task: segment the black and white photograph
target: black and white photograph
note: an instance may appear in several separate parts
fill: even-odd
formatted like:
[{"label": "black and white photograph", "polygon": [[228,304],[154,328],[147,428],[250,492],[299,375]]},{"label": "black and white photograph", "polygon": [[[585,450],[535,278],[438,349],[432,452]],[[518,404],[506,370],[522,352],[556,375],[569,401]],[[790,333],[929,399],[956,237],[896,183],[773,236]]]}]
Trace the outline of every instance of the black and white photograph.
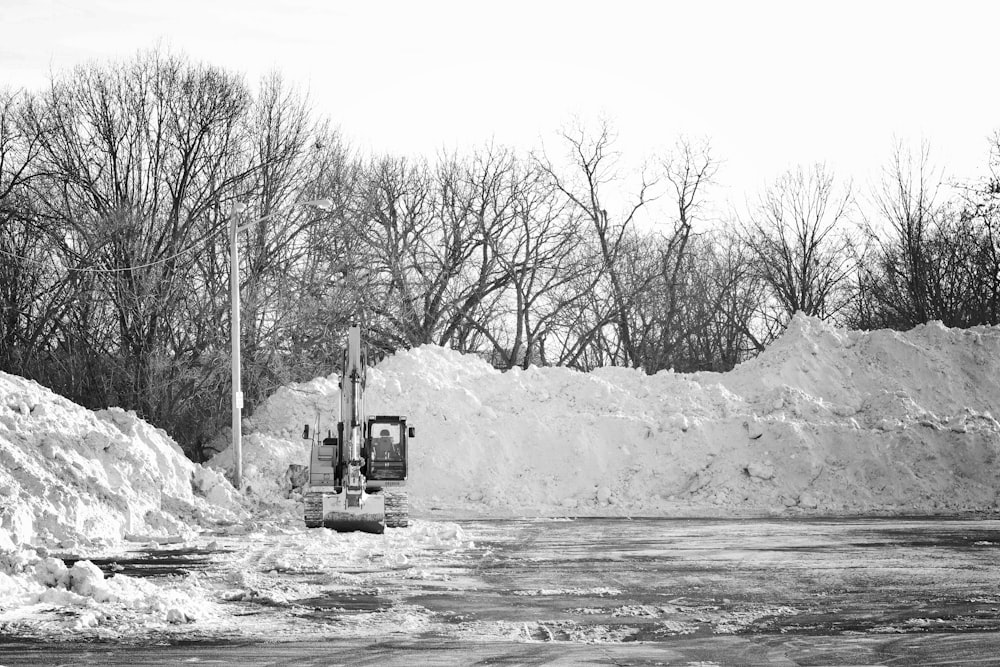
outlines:
[{"label": "black and white photograph", "polygon": [[984,1],[530,0],[0,0],[0,665],[285,665],[452,666],[997,665],[1000,654],[1000,4]]}]

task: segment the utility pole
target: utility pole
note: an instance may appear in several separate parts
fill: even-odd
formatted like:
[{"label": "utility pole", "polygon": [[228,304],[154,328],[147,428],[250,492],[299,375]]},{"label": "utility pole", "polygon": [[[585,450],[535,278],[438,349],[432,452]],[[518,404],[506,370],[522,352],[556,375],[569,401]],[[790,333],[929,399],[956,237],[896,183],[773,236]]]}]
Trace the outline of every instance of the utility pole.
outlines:
[{"label": "utility pole", "polygon": [[238,215],[246,206],[237,202],[232,205],[230,216],[231,246],[230,283],[231,311],[231,340],[232,350],[231,354],[232,376],[232,445],[234,460],[234,485],[237,490],[242,490],[242,440],[241,427],[243,400],[241,385],[241,335],[238,242]]},{"label": "utility pole", "polygon": [[[269,214],[248,223],[242,227],[238,224],[239,215],[246,207],[244,203],[234,202],[230,211],[231,256],[230,261],[230,276],[232,368],[232,448],[234,460],[234,485],[237,490],[242,490],[243,466],[241,425],[242,419],[243,397],[241,386],[241,338],[238,233],[249,226],[270,219],[274,214]],[[309,201],[299,202],[293,206],[309,206],[326,210],[332,209],[334,203],[329,198]]]}]

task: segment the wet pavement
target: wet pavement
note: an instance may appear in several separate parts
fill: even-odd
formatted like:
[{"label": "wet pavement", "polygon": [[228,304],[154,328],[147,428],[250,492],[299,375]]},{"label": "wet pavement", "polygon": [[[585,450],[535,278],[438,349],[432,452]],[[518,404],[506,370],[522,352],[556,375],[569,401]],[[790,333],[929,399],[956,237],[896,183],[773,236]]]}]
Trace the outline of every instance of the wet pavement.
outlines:
[{"label": "wet pavement", "polygon": [[540,641],[668,642],[674,638],[769,635],[811,637],[846,637],[959,632],[994,632],[1000,629],[1000,574],[996,561],[1000,544],[1000,524],[994,521],[875,520],[804,521],[606,520],[559,522],[486,523],[466,528],[489,551],[470,573],[477,582],[460,596],[434,594],[410,595],[408,600],[454,618],[462,631],[486,635],[521,628],[511,638]]},{"label": "wet pavement", "polygon": [[[798,664],[1000,664],[1000,521],[928,518],[878,519],[610,519],[459,521],[477,548],[412,564],[425,575],[409,579],[397,570],[357,572],[358,586],[329,586],[320,593],[256,607],[254,613],[290,615],[306,628],[315,627],[316,636],[275,643],[275,637],[235,641],[210,640],[152,646],[100,644],[31,644],[8,637],[0,646],[0,664],[174,664],[185,660],[221,664],[484,664]],[[169,564],[149,553],[148,562],[116,563],[160,577],[171,568],[204,567],[212,554],[194,550],[174,557],[188,560]],[[391,626],[396,618],[420,618],[412,629]],[[283,573],[288,582],[316,577],[314,572]],[[254,601],[233,601],[234,613],[247,613]],[[335,638],[324,634],[332,627],[339,629]]]},{"label": "wet pavement", "polygon": [[86,558],[100,569],[106,577],[121,574],[133,577],[150,578],[173,575],[183,575],[196,571],[208,569],[212,563],[213,557],[219,554],[221,550],[214,548],[166,548],[162,549],[142,549],[111,557],[99,557],[74,555],[60,557],[67,567],[71,567],[78,561]]}]

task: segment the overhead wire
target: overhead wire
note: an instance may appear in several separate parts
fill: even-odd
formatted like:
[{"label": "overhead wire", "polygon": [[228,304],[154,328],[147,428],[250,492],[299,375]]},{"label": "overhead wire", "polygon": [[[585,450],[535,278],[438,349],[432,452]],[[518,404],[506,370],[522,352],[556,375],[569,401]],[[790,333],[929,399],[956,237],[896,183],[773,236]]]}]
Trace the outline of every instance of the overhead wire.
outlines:
[{"label": "overhead wire", "polygon": [[[126,272],[149,268],[169,262],[193,251],[226,229],[223,227],[202,237],[180,251],[170,256],[143,264],[124,267],[109,268],[105,267],[74,267],[64,266],[64,270],[89,273],[113,273]],[[40,265],[45,265],[45,261],[23,256],[0,249],[0,255]]]},{"label": "overhead wire", "polygon": [[[149,268],[172,261],[190,252],[227,229],[227,225],[205,235],[191,244],[186,248],[168,257],[163,258],[144,264],[125,267],[110,268],[102,267],[73,267],[63,266],[65,270],[70,271],[96,273],[113,273],[126,272]],[[46,264],[44,261],[20,255],[0,249],[0,255],[40,265]],[[237,226],[237,233],[244,231],[249,227],[255,224],[269,219],[279,213],[275,212],[253,220],[249,221]],[[321,200],[315,202],[303,202],[303,204],[315,204]]]}]

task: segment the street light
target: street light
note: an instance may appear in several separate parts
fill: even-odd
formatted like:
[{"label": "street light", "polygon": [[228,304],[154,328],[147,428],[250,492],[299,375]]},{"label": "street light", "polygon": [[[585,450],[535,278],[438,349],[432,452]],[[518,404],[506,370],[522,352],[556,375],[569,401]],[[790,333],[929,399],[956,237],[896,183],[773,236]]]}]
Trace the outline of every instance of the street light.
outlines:
[{"label": "street light", "polygon": [[[230,211],[231,260],[230,267],[232,373],[232,443],[234,462],[234,485],[237,490],[242,490],[242,436],[241,429],[243,398],[241,383],[241,332],[239,290],[239,254],[237,241],[239,232],[270,218],[275,214],[266,215],[241,225],[237,225],[239,214],[246,209],[246,204],[234,202]],[[326,210],[333,209],[333,202],[329,198],[296,203],[295,206],[310,206]]]}]

